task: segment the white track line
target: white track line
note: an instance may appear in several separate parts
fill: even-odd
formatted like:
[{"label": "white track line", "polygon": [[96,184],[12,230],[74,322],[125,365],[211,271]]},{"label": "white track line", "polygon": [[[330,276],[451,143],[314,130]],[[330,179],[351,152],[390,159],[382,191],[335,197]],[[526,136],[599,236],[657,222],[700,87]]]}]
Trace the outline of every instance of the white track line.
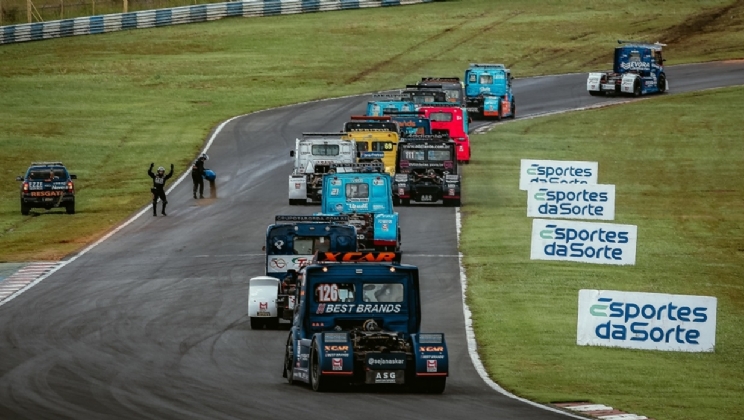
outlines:
[{"label": "white track line", "polygon": [[[576,419],[587,420],[586,417],[580,416],[548,406],[537,403],[515,395],[509,392],[504,389],[490,378],[477,352],[477,344],[474,331],[472,325],[472,314],[466,302],[467,283],[467,279],[464,267],[462,262],[463,254],[459,252],[459,263],[460,279],[462,291],[462,299],[468,348],[471,360],[476,370],[485,383],[494,390],[503,395],[538,408],[557,413]],[[460,209],[458,206],[455,211],[457,239],[457,246],[459,251],[461,229],[462,226]]]}]

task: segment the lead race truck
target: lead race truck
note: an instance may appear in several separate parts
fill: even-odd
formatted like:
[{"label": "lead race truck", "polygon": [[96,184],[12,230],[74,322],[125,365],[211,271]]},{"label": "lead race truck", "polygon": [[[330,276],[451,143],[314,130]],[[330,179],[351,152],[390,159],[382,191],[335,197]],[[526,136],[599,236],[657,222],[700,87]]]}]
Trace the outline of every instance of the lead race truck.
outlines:
[{"label": "lead race truck", "polygon": [[663,65],[662,48],[665,44],[658,43],[651,44],[639,42],[618,40],[619,46],[614,49],[613,70],[609,72],[598,72],[590,73],[587,80],[587,90],[591,96],[601,96],[607,93],[614,94],[623,94],[635,96],[654,93],[665,93],[669,87]]},{"label": "lead race truck", "polygon": [[401,237],[398,213],[394,211],[391,192],[392,186],[392,177],[384,172],[381,164],[368,163],[358,164],[339,164],[332,167],[336,173],[324,175],[321,212],[316,215],[344,215],[349,217],[349,224],[355,226],[359,249],[368,250],[391,251],[400,251]]},{"label": "lead race truck", "polygon": [[309,263],[316,252],[348,252],[357,250],[356,228],[348,224],[348,216],[310,216],[276,215],[274,224],[268,225],[264,247],[265,253],[265,275],[249,279],[249,293],[248,314],[252,329],[259,329],[265,327],[274,328],[278,326],[280,320],[291,320],[296,300],[295,291],[298,279],[297,274],[303,266]]},{"label": "lead race truck", "polygon": [[303,133],[301,138],[296,140],[295,150],[290,151],[290,156],[294,158],[294,168],[292,173],[289,177],[289,205],[296,205],[307,204],[308,198],[312,202],[321,202],[322,184],[322,176],[329,171],[330,165],[338,163],[354,163],[357,157],[356,144],[353,140],[343,137],[343,133]]},{"label": "lead race truck", "polygon": [[431,136],[411,136],[403,139],[399,144],[399,150],[393,188],[393,195],[397,204],[408,205],[412,202],[434,203],[441,200],[444,206],[461,206],[461,180],[456,162],[456,143],[445,136],[429,135]]},{"label": "lead race truck", "polygon": [[285,347],[283,375],[291,385],[296,381],[309,383],[314,391],[329,391],[336,387],[352,385],[386,386],[404,386],[415,392],[443,393],[450,366],[444,333],[421,333],[421,300],[419,290],[419,272],[417,267],[400,264],[400,254],[391,252],[375,253],[354,252],[350,253],[319,253],[314,263],[305,267],[296,313]]},{"label": "lead race truck", "polygon": [[484,64],[472,63],[465,72],[465,90],[467,112],[474,117],[491,118],[498,120],[505,118],[516,118],[516,108],[515,97],[512,91],[512,82],[513,78],[509,69],[502,64]]}]

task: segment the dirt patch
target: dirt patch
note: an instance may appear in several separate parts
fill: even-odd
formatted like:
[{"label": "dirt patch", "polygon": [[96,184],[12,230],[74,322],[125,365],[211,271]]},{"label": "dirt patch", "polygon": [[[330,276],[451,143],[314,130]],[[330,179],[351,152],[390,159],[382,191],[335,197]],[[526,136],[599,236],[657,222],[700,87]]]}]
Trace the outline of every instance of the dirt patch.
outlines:
[{"label": "dirt patch", "polygon": [[744,7],[744,0],[738,0],[731,4],[718,8],[706,10],[696,15],[691,16],[685,21],[680,24],[670,27],[662,33],[661,39],[666,43],[680,43],[685,40],[704,33],[715,31],[720,26],[730,26],[734,18],[738,23],[741,18]]}]

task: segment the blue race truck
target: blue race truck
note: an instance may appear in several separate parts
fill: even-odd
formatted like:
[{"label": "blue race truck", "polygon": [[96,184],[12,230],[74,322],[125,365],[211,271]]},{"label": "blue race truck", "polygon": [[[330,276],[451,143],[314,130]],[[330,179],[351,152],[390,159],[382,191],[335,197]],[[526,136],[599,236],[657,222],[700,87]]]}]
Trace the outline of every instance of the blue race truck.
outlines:
[{"label": "blue race truck", "polygon": [[590,95],[595,96],[605,95],[606,93],[617,94],[625,94],[635,96],[653,93],[664,93],[669,89],[663,65],[662,48],[665,44],[658,43],[650,44],[640,42],[617,40],[622,46],[615,48],[614,57],[613,72],[598,72],[590,73],[587,80],[587,89]]},{"label": "blue race truck", "polygon": [[415,392],[442,393],[445,389],[449,368],[447,347],[443,333],[421,333],[421,304],[418,267],[400,264],[400,254],[391,252],[373,253],[356,252],[351,253],[319,253],[314,263],[303,268],[303,281],[297,293],[298,303],[290,332],[286,342],[283,375],[291,385],[296,381],[309,383],[314,391],[327,391],[352,384],[379,386],[404,386]]},{"label": "blue race truck", "polygon": [[383,116],[386,111],[414,112],[416,107],[415,103],[405,99],[399,94],[372,94],[373,101],[368,101],[366,113],[367,116]]},{"label": "blue race truck", "polygon": [[325,175],[323,179],[323,190],[320,215],[345,215],[349,217],[349,224],[356,227],[359,250],[400,251],[401,237],[398,219],[398,213],[394,211],[392,199],[392,177],[384,172],[382,164],[366,163],[356,164],[340,164],[332,165],[335,173]]},{"label": "blue race truck", "polygon": [[356,228],[348,224],[348,216],[305,216],[277,215],[274,223],[268,226],[265,245],[265,275],[250,279],[248,314],[253,329],[259,329],[265,326],[272,328],[278,326],[279,320],[291,320],[295,302],[293,290],[297,282],[296,274],[301,268],[312,260],[314,254],[318,252],[348,252],[357,250]]},{"label": "blue race truck", "polygon": [[512,82],[513,78],[510,71],[502,64],[482,64],[472,63],[465,73],[465,87],[466,105],[468,113],[475,118],[477,116],[499,120],[503,118],[515,118],[516,114],[515,98],[512,91]]}]

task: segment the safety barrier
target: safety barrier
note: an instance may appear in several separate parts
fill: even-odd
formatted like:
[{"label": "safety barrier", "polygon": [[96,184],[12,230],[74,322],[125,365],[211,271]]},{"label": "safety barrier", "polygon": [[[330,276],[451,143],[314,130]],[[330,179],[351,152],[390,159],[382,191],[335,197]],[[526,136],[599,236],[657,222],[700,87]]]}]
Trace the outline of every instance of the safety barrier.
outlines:
[{"label": "safety barrier", "polygon": [[35,23],[4,26],[0,26],[0,44],[5,44],[79,35],[97,34],[122,30],[157,27],[170,25],[211,21],[233,16],[252,17],[270,16],[365,8],[393,6],[427,3],[434,0],[244,0],[232,2],[207,4],[124,13],[102,15]]}]

